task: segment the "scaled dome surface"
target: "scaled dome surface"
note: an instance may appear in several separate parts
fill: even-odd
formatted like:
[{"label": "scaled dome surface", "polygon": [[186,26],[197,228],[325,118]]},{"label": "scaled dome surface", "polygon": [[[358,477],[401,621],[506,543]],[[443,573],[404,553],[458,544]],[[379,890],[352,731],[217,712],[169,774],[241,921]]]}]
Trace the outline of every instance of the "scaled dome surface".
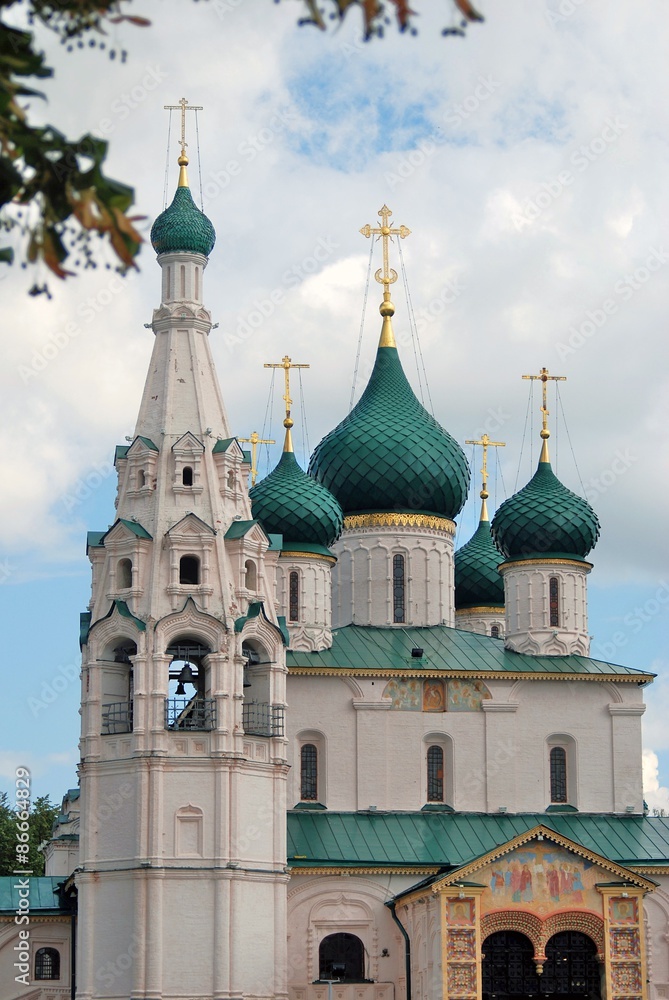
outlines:
[{"label": "scaled dome surface", "polygon": [[492,526],[493,539],[505,557],[510,558],[563,555],[579,559],[585,558],[594,546],[599,536],[600,528],[597,516],[588,502],[564,486],[553,472],[549,461],[540,461],[536,473],[526,486],[500,506],[493,519]]},{"label": "scaled dome surface", "polygon": [[309,472],[336,496],[345,514],[369,512],[426,512],[452,518],[461,510],[466,498],[469,482],[469,467],[464,453],[456,441],[425,409],[416,397],[404,373],[396,347],[381,346],[378,350],[374,369],[364,393],[354,409],[317,446],[310,461]]},{"label": "scaled dome surface", "polygon": [[327,548],[340,535],[343,525],[343,515],[340,505],[328,490],[301,469],[292,451],[284,451],[278,464],[268,476],[250,490],[253,517],[259,520],[266,532],[284,535],[284,548],[290,543],[307,543]]},{"label": "scaled dome surface", "polygon": [[485,606],[504,606],[504,583],[498,567],[503,558],[492,540],[490,521],[482,520],[472,538],[454,554],[455,604],[456,609]]},{"label": "scaled dome surface", "polygon": [[170,252],[182,252],[197,253],[208,257],[214,247],[216,236],[213,225],[204,213],[196,206],[188,186],[179,186],[169,207],[156,218],[152,227],[150,237],[153,248],[158,255]]}]

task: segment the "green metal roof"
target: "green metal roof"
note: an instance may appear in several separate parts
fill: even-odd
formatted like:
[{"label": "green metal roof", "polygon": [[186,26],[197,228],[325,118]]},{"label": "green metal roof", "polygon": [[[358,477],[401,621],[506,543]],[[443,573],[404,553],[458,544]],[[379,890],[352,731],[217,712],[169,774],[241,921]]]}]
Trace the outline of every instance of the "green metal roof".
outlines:
[{"label": "green metal roof", "polygon": [[135,521],[122,518],[118,520],[139,538],[150,540],[152,540],[152,536],[144,529],[142,525]]},{"label": "green metal roof", "polygon": [[115,449],[114,464],[116,466],[117,460],[123,459],[127,457],[127,453],[129,449],[129,445],[117,445]]},{"label": "green metal roof", "polygon": [[481,520],[472,538],[455,553],[454,560],[455,586],[455,605],[457,609],[480,606],[504,606],[504,582],[497,568],[503,558],[493,542],[489,520]]},{"label": "green metal roof", "polygon": [[470,862],[541,824],[612,861],[625,865],[661,866],[669,862],[669,819],[656,817],[622,816],[586,814],[557,816],[543,813],[492,815],[469,813],[358,812],[354,813],[312,812],[295,810],[288,813],[288,864],[294,868],[341,866],[423,866],[457,868]]},{"label": "green metal roof", "polygon": [[157,217],[152,227],[150,236],[152,245],[157,255],[172,252],[184,252],[197,253],[208,257],[215,243],[216,235],[212,223],[194,202],[189,187],[178,187],[171,205]]},{"label": "green metal roof", "polygon": [[[29,901],[31,913],[51,914],[68,911],[61,908],[58,895],[56,893],[57,886],[65,881],[65,877],[60,876],[29,877]],[[17,910],[19,904],[18,881],[26,876],[0,876],[0,913],[8,912],[13,913]]]},{"label": "green metal roof", "polygon": [[157,452],[160,451],[158,447],[152,440],[144,436],[140,435],[135,439],[142,441],[146,447],[150,450]]},{"label": "green metal roof", "polygon": [[226,439],[218,439],[215,444],[212,450],[213,454],[226,452],[229,447],[236,438],[228,438]]},{"label": "green metal roof", "polygon": [[[537,656],[509,651],[499,640],[468,631],[442,626],[418,627],[380,627],[349,625],[333,630],[333,647],[317,652],[287,651],[288,668],[341,669],[355,672],[369,669],[383,671],[389,675],[409,669],[416,672],[441,671],[469,675],[498,673],[502,674],[597,676],[631,677],[642,683],[655,676],[651,673],[578,655],[558,656]],[[411,657],[413,647],[423,648],[425,654],[420,658]]]},{"label": "green metal roof", "polygon": [[251,602],[248,607],[247,614],[236,619],[234,625],[235,633],[241,633],[248,621],[260,616],[264,618],[267,623],[278,630],[286,646],[290,640],[289,632],[287,628],[285,616],[278,616],[278,626],[275,625],[267,615],[262,601]]},{"label": "green metal roof", "polygon": [[266,532],[282,533],[284,537],[284,548],[298,547],[301,542],[311,543],[326,547],[332,544],[341,533],[343,526],[343,514],[339,503],[328,489],[301,469],[292,451],[284,451],[277,465],[269,475],[250,490],[253,516],[261,522]]},{"label": "green metal roof", "polygon": [[252,527],[259,522],[255,520],[247,520],[233,521],[225,534],[224,538],[233,540],[244,537]]},{"label": "green metal roof", "polygon": [[87,531],[86,552],[88,553],[89,548],[104,547],[103,537],[108,533],[106,531]]},{"label": "green metal roof", "polygon": [[469,481],[469,469],[465,455],[458,443],[425,409],[416,397],[405,375],[396,347],[379,347],[374,368],[368,384],[359,402],[340,424],[321,441],[312,456],[308,472],[335,495],[345,513],[389,511],[430,513],[454,518],[465,503]]},{"label": "green metal roof", "polygon": [[494,542],[507,558],[525,558],[533,556],[566,555],[571,558],[584,559],[595,545],[599,534],[599,521],[594,511],[587,501],[565,487],[553,473],[550,463],[540,461],[536,473],[526,486],[502,504],[493,518],[492,531]]}]

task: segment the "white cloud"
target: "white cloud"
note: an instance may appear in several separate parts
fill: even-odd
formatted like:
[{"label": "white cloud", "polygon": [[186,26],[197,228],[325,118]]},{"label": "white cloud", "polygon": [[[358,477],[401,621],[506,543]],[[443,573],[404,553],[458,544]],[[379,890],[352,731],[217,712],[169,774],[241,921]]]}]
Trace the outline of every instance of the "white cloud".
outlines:
[{"label": "white cloud", "polygon": [[669,787],[660,786],[659,779],[659,762],[657,754],[650,750],[643,750],[643,777],[644,797],[652,814],[656,810],[662,810],[664,815],[669,815]]}]

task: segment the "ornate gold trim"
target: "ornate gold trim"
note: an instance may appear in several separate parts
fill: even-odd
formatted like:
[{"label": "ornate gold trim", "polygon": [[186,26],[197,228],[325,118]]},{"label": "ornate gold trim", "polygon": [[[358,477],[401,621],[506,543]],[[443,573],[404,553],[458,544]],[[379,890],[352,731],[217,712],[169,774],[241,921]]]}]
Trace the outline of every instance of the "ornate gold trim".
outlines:
[{"label": "ornate gold trim", "polygon": [[539,557],[520,560],[515,560],[503,561],[498,567],[499,571],[513,567],[539,564],[564,565],[575,566],[585,568],[589,571],[593,568],[593,564],[585,561],[575,560],[563,558],[553,558],[547,556],[545,557]]},{"label": "ornate gold trim", "polygon": [[504,605],[498,605],[496,606],[479,606],[468,608],[456,609],[455,612],[456,618],[472,614],[492,614],[500,618],[504,616]]},{"label": "ornate gold trim", "polygon": [[282,550],[280,553],[280,558],[297,558],[312,559],[327,562],[333,565],[337,562],[337,558],[334,556],[327,556],[323,554],[298,551],[286,551]]},{"label": "ornate gold trim", "polygon": [[442,531],[452,535],[455,534],[456,526],[454,522],[447,518],[434,515],[417,514],[398,512],[386,512],[382,513],[376,513],[349,515],[344,518],[344,530],[369,527],[419,527]]},{"label": "ornate gold trim", "polygon": [[387,875],[400,874],[421,875],[425,876],[438,873],[440,870],[439,866],[423,866],[419,867],[399,866],[370,867],[372,866],[346,868],[342,867],[291,867],[289,858],[288,865],[291,876],[302,875],[358,875],[381,874]]},{"label": "ornate gold trim", "polygon": [[288,666],[289,674],[299,676],[321,676],[399,678],[436,678],[497,680],[514,679],[533,681],[543,681],[547,680],[599,682],[606,680],[618,683],[645,683],[654,679],[653,675],[640,673],[632,675],[602,674],[570,674],[539,672],[507,671],[503,670],[493,671],[469,671],[444,669],[436,670],[424,669],[420,671],[400,668],[377,669],[371,668],[302,667]]}]

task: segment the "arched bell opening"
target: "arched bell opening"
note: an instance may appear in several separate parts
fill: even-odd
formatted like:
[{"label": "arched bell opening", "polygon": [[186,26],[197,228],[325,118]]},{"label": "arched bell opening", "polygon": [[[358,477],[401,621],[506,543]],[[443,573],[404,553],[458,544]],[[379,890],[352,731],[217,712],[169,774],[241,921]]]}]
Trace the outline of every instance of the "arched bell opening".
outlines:
[{"label": "arched bell opening", "polygon": [[215,728],[215,700],[210,697],[210,679],[206,658],[211,651],[208,646],[200,642],[197,638],[186,636],[173,640],[165,652],[172,657],[168,674],[168,696],[166,700],[166,728],[173,730],[210,730]]},{"label": "arched bell opening", "polygon": [[101,727],[100,731],[102,735],[117,735],[133,732],[133,668],[132,659],[137,653],[137,644],[130,639],[117,637],[106,644],[102,653],[100,682],[101,692]]},{"label": "arched bell opening", "polygon": [[273,662],[265,646],[255,638],[243,640],[242,655],[244,659],[242,720],[245,733],[260,736],[268,736],[284,735],[284,708],[271,704],[271,669]]},{"label": "arched bell opening", "polygon": [[328,935],[322,940],[319,947],[319,980],[324,981],[355,982],[366,982],[365,969],[365,951],[363,943],[355,934],[343,932]]}]

